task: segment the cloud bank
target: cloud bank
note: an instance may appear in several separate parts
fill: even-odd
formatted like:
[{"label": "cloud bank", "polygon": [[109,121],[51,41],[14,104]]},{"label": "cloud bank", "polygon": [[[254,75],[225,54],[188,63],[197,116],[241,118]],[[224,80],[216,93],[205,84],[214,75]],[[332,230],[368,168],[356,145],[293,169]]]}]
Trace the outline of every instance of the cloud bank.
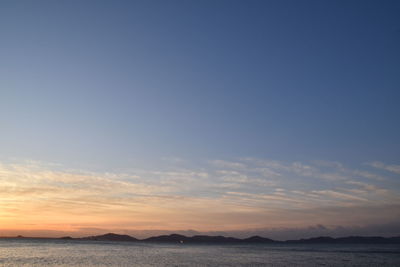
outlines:
[{"label": "cloud bank", "polygon": [[[399,180],[394,165],[378,164],[361,164],[359,168],[347,168],[342,163],[321,161],[309,162],[285,162],[273,160],[247,158],[234,161],[211,160],[190,168],[185,166],[185,161],[173,161],[168,167],[160,169],[138,169],[120,172],[97,173],[84,171],[72,171],[62,167],[30,161],[18,162],[1,162],[0,167],[0,227],[2,234],[25,233],[54,236],[64,234],[79,236],[107,231],[116,231],[144,236],[156,233],[191,231],[198,233],[224,233],[236,236],[243,236],[256,233],[278,239],[304,237],[311,235],[372,234],[400,234],[399,229],[391,226],[400,219],[400,207]],[[389,168],[392,176],[385,173]]]}]

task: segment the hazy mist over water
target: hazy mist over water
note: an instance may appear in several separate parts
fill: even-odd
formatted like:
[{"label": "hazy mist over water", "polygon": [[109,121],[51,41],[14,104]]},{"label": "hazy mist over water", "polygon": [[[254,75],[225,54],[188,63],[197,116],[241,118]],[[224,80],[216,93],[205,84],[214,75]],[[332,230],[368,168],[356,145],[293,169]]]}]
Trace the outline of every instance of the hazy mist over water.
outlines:
[{"label": "hazy mist over water", "polygon": [[83,266],[87,267],[96,266],[400,266],[400,245],[337,245],[327,244],[305,245],[198,245],[151,244],[118,242],[97,242],[50,240],[33,239],[29,240],[19,239],[2,239],[0,243],[0,266]]}]

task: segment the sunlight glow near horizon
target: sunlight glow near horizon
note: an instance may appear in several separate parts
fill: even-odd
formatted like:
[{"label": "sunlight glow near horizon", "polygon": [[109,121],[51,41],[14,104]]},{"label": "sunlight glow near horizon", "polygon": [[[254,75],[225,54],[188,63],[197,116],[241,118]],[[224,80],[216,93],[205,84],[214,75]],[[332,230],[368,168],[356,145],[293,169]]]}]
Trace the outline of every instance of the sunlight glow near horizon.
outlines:
[{"label": "sunlight glow near horizon", "polygon": [[[399,192],[389,187],[390,171],[383,172],[371,166],[385,168],[384,163],[372,163],[368,165],[374,171],[356,170],[349,169],[338,163],[322,162],[306,165],[299,162],[291,163],[253,159],[248,159],[234,162],[219,160],[208,162],[208,168],[191,169],[175,166],[168,170],[139,170],[129,173],[87,173],[72,171],[53,170],[44,164],[36,162],[14,163],[3,163],[0,167],[0,176],[2,187],[0,228],[7,232],[15,232],[19,230],[26,232],[54,231],[58,234],[63,232],[80,236],[94,232],[116,230],[120,231],[147,230],[185,230],[192,229],[203,232],[212,231],[248,231],[260,229],[307,227],[314,223],[330,226],[351,226],[390,223],[399,217]],[[297,186],[296,182],[303,183],[310,179],[313,185]]]}]

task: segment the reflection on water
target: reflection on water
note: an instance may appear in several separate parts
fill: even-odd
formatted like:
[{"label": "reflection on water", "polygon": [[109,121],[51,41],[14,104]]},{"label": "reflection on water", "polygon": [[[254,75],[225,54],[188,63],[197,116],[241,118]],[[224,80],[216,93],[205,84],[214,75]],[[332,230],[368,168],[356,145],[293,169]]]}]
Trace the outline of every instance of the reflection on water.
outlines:
[{"label": "reflection on water", "polygon": [[181,245],[108,242],[82,241],[7,239],[0,239],[0,266],[7,266],[400,266],[400,245],[395,245],[271,245]]}]

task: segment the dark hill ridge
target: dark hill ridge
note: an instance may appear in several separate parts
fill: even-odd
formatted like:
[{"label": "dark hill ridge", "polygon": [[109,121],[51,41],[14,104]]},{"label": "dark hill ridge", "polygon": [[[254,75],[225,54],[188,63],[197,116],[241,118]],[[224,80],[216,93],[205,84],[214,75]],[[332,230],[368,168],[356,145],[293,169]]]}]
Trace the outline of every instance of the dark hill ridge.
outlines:
[{"label": "dark hill ridge", "polygon": [[167,242],[172,243],[170,242],[177,243],[234,243],[243,242],[243,240],[231,237],[217,236],[195,235],[197,236],[188,237],[181,235],[176,234],[172,234],[170,235],[164,235],[160,236],[152,237],[142,240],[142,241],[147,242]]},{"label": "dark hill ridge", "polygon": [[354,236],[337,238],[327,237],[318,237],[306,239],[278,241],[258,236],[253,236],[248,238],[242,239],[230,237],[218,236],[197,235],[190,237],[178,234],[164,235],[152,237],[140,240],[128,235],[122,235],[111,233],[102,235],[85,237],[83,238],[67,238],[74,240],[83,240],[106,241],[119,241],[142,242],[165,243],[173,243],[214,244],[236,244],[240,243],[245,244],[265,244],[278,243],[285,244],[283,243],[296,244],[340,244],[400,244],[400,236],[387,238],[383,237],[368,237]]},{"label": "dark hill ridge", "polygon": [[139,240],[135,238],[128,235],[122,235],[111,233],[107,233],[107,234],[95,236],[92,236],[81,238],[86,240],[105,241],[139,241]]},{"label": "dark hill ridge", "polygon": [[193,236],[192,239],[194,242],[205,243],[233,243],[240,242],[243,240],[231,237],[217,236],[198,235],[195,236]]},{"label": "dark hill ridge", "polygon": [[269,243],[278,242],[271,239],[258,236],[253,236],[248,238],[242,239],[243,242],[252,243]]},{"label": "dark hill ridge", "polygon": [[170,235],[164,235],[147,238],[142,240],[142,241],[147,242],[167,242],[172,243],[170,242],[176,243],[180,243],[181,241],[186,242],[191,238],[182,235],[176,234],[172,234]]}]

